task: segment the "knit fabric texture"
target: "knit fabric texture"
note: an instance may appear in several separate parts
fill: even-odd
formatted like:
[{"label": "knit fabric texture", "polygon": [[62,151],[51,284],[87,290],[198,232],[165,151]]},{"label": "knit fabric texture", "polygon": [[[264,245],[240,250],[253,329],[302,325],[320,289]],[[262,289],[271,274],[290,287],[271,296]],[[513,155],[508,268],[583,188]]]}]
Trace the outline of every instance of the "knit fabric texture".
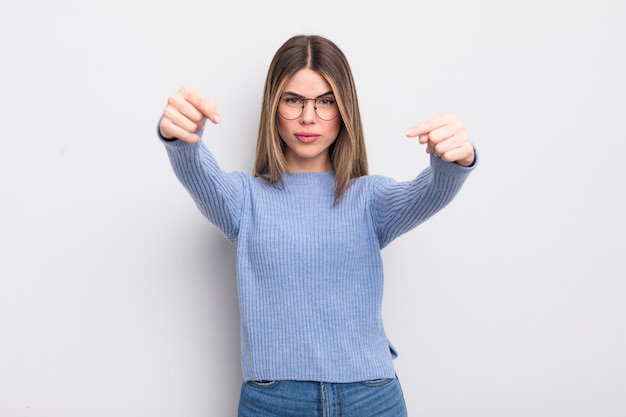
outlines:
[{"label": "knit fabric texture", "polygon": [[241,360],[244,380],[294,380],[336,382],[351,382],[394,377],[393,359],[398,355],[386,336],[382,321],[383,269],[381,250],[397,237],[414,228],[448,204],[456,194],[472,170],[431,156],[431,164],[413,180],[401,182],[383,176],[369,175],[355,179],[338,205],[333,205],[335,194],[334,173],[284,173],[284,187],[241,172],[224,172],[203,142],[196,144],[173,141],[164,143],[174,171],[201,211],[236,246],[238,291],[241,320]]}]

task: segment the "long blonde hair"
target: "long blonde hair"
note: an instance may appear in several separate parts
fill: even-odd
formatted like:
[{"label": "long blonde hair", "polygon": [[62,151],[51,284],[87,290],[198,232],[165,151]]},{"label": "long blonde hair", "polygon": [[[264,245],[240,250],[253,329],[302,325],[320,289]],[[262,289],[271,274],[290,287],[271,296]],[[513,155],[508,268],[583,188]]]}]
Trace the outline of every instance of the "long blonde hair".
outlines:
[{"label": "long blonde hair", "polygon": [[283,183],[283,173],[288,171],[284,154],[285,144],[279,135],[276,120],[279,99],[289,79],[298,71],[306,68],[317,72],[327,81],[333,92],[339,109],[342,122],[338,136],[329,149],[330,161],[335,174],[336,195],[334,203],[338,204],[353,179],[368,174],[368,166],[363,131],[355,85],[349,64],[343,53],[332,41],[318,35],[298,35],[289,39],[278,49],[271,62],[265,82],[257,144],[254,176],[262,178],[271,183]]}]

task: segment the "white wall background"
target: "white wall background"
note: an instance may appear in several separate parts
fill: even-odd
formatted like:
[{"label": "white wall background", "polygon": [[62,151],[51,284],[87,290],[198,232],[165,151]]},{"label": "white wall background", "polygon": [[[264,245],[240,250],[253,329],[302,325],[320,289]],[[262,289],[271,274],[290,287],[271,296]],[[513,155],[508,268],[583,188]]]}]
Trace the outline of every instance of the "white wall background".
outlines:
[{"label": "white wall background", "polygon": [[204,135],[226,170],[251,170],[263,79],[272,54],[284,40],[297,33],[321,33],[336,41],[350,59],[360,95],[372,172],[408,180],[428,163],[422,146],[402,136],[406,127],[446,110],[463,119],[481,155],[481,164],[453,204],[427,223],[396,241],[384,251],[387,276],[384,313],[388,333],[401,354],[396,363],[412,417],[626,416],[626,307],[624,154],[626,5],[620,0],[433,1],[249,1],[29,1],[3,0],[0,14],[0,417],[235,416],[241,377],[233,247],[199,213],[173,175],[163,149],[155,135],[156,124],[168,96],[185,83],[218,102],[224,121]]}]

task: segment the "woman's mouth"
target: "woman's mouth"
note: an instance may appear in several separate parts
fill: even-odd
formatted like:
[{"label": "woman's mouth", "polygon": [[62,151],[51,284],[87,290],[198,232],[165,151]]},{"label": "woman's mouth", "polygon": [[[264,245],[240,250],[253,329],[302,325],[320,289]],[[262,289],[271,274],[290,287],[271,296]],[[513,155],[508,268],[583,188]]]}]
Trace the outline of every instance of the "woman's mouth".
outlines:
[{"label": "woman's mouth", "polygon": [[300,142],[307,144],[315,142],[320,136],[319,134],[309,133],[296,133],[295,136]]}]

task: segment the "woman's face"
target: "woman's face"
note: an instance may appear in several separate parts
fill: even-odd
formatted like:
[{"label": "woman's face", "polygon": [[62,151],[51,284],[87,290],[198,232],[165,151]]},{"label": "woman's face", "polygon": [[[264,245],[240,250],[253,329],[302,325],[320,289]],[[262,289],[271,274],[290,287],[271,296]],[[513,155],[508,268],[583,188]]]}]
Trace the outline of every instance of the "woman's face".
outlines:
[{"label": "woman's face", "polygon": [[[290,120],[286,118],[278,112],[277,117],[278,133],[286,145],[285,154],[288,170],[295,172],[326,172],[332,170],[329,154],[329,147],[337,138],[341,125],[341,119],[340,114],[330,120],[323,120],[318,117],[315,108],[315,100],[304,100],[304,108],[300,117]],[[296,102],[295,98],[324,98],[324,105],[336,106],[331,87],[321,75],[311,69],[301,69],[293,75],[286,85],[279,107],[286,104],[283,100],[290,100],[292,104]],[[324,116],[319,105],[317,110]]]}]

